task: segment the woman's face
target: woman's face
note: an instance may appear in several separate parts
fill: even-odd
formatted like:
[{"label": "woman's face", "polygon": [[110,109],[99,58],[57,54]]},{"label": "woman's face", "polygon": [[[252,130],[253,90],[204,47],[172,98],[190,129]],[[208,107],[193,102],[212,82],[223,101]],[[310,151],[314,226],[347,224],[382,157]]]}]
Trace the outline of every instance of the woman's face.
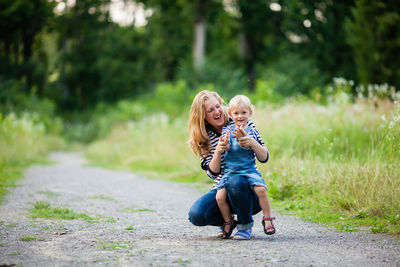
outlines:
[{"label": "woman's face", "polygon": [[205,109],[206,114],[205,119],[211,126],[213,126],[216,131],[221,132],[225,122],[224,114],[222,105],[219,102],[215,97],[210,97],[209,99],[205,101],[203,105]]}]

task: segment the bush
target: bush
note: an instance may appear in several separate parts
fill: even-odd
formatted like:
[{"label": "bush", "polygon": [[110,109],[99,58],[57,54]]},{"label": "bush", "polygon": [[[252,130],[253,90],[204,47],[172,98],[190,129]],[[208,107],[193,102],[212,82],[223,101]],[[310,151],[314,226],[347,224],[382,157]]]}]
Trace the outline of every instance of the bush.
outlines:
[{"label": "bush", "polygon": [[9,187],[14,186],[15,182],[21,175],[22,169],[32,162],[38,162],[51,150],[61,148],[64,146],[63,140],[58,136],[53,133],[50,133],[46,131],[45,123],[41,121],[37,113],[28,113],[26,112],[21,115],[17,116],[14,112],[7,115],[0,114],[0,199],[7,192],[6,188]]},{"label": "bush", "polygon": [[322,87],[327,83],[327,78],[320,72],[315,64],[309,59],[303,58],[296,54],[288,54],[277,61],[267,66],[258,65],[257,70],[258,76],[266,81],[274,83],[274,91],[280,95],[291,96],[298,94],[308,95],[313,88]]},{"label": "bush", "polygon": [[182,65],[178,73],[178,78],[184,80],[190,88],[203,88],[212,85],[221,96],[225,98],[230,98],[236,94],[242,92],[248,87],[247,82],[247,77],[242,69],[230,63],[228,64],[209,57],[203,67],[202,72],[196,72],[189,61]]}]

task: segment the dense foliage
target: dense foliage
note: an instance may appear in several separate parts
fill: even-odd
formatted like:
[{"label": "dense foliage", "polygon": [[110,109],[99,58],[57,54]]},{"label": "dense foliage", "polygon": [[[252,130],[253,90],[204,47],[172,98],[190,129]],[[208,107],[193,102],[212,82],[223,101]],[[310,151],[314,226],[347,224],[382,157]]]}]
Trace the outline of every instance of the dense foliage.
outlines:
[{"label": "dense foliage", "polygon": [[[52,100],[59,111],[86,110],[101,102],[112,103],[121,99],[136,98],[141,94],[153,92],[159,83],[183,81],[192,89],[212,83],[218,91],[230,94],[247,89],[254,92],[259,78],[273,85],[274,92],[286,96],[300,93],[306,95],[317,88],[322,88],[336,77],[343,77],[361,84],[386,83],[400,88],[400,62],[398,58],[400,45],[400,6],[397,1],[371,1],[365,0],[345,1],[311,0],[227,1],[218,0],[196,1],[181,0],[171,2],[159,0],[123,1],[126,5],[134,5],[135,9],[143,8],[147,21],[141,25],[130,24],[122,26],[114,22],[110,15],[111,0],[76,0],[73,5],[70,1],[26,0],[0,0],[0,103],[12,103],[17,106],[19,98],[14,95],[27,94]],[[194,50],[199,48],[198,55],[194,57]]]}]

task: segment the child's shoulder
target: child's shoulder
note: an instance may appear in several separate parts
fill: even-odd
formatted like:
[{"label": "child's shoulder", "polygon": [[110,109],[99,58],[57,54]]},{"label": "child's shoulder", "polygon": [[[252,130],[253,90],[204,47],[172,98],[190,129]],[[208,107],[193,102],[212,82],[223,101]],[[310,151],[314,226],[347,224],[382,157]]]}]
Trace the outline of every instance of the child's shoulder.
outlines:
[{"label": "child's shoulder", "polygon": [[247,127],[246,128],[250,130],[255,129],[256,129],[256,127],[253,121],[251,120],[250,119],[247,123]]},{"label": "child's shoulder", "polygon": [[222,128],[225,129],[229,129],[230,130],[235,128],[235,122],[234,124],[233,120],[228,121],[227,124]]}]

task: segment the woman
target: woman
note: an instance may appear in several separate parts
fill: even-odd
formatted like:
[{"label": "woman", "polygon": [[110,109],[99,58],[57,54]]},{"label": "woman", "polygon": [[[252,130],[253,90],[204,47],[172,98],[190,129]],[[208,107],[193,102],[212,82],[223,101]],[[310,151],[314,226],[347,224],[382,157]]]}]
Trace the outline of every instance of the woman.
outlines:
[{"label": "woman", "polygon": [[[215,92],[205,90],[198,93],[194,99],[190,110],[189,125],[190,138],[189,143],[193,152],[201,157],[201,167],[214,182],[213,189],[201,197],[193,204],[189,212],[189,219],[191,223],[197,226],[204,226],[208,225],[221,226],[225,223],[220,211],[216,199],[216,194],[219,181],[223,174],[223,168],[220,163],[224,156],[223,152],[229,148],[228,140],[222,140],[221,136],[222,128],[228,124],[233,123],[226,112],[223,99]],[[233,239],[249,239],[251,234],[251,229],[253,225],[253,220],[252,215],[257,213],[261,210],[258,198],[247,180],[240,176],[235,176],[230,178],[225,187],[228,195],[227,199],[233,214],[237,214],[238,225],[237,225],[238,231]],[[259,162],[268,162],[269,154],[268,153],[265,159]],[[217,236],[222,237],[222,230]],[[232,223],[232,231],[236,224]]]}]

